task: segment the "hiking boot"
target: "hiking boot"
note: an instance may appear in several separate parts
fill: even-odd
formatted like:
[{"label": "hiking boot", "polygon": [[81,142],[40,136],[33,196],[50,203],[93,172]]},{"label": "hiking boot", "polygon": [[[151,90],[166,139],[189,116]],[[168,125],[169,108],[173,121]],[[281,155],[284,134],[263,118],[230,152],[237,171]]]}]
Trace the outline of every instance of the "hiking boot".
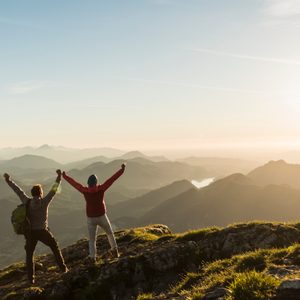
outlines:
[{"label": "hiking boot", "polygon": [[110,249],[108,252],[108,254],[109,258],[113,259],[115,258],[119,258],[120,256],[120,255],[117,248],[113,248],[115,249]]}]

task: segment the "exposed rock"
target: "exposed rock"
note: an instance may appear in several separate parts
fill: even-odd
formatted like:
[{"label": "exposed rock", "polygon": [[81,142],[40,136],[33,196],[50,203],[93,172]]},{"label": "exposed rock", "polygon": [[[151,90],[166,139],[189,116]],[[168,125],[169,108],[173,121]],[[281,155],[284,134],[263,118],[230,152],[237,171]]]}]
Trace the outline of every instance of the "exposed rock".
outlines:
[{"label": "exposed rock", "polygon": [[294,279],[290,280],[286,280],[282,281],[282,282],[278,288],[277,294],[276,297],[272,298],[275,300],[299,300],[300,298],[300,279]]},{"label": "exposed rock", "polygon": [[208,293],[204,296],[203,300],[221,300],[226,299],[224,298],[230,294],[230,291],[228,289],[221,287],[218,288]]},{"label": "exposed rock", "polygon": [[286,280],[281,283],[278,289],[280,290],[284,290],[288,289],[299,290],[300,292],[300,279],[295,279],[291,280]]},{"label": "exposed rock", "polygon": [[216,259],[230,257],[230,256],[248,251],[252,251],[258,249],[264,249],[281,247],[285,247],[295,243],[300,242],[300,233],[299,229],[288,225],[284,226],[280,224],[277,225],[272,223],[252,223],[248,224],[241,224],[228,227],[223,230],[213,232],[208,234],[203,238],[198,241],[200,250],[204,259]]},{"label": "exposed rock", "polygon": [[278,267],[279,266],[270,267],[268,272],[269,274],[274,276],[278,278],[283,278],[286,276],[292,275],[298,273],[300,270],[300,266],[290,265],[292,266]]}]

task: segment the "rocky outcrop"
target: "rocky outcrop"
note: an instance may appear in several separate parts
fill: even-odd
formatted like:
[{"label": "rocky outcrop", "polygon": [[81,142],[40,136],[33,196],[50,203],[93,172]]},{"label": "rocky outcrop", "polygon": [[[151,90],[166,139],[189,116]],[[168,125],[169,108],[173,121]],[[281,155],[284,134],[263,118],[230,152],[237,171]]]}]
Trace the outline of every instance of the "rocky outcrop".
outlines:
[{"label": "rocky outcrop", "polygon": [[[288,246],[300,241],[299,224],[250,223],[248,224],[240,224],[221,229],[213,229],[201,230],[173,236],[166,225],[154,225],[141,228],[119,231],[116,235],[121,254],[120,259],[109,259],[106,254],[109,247],[106,236],[100,234],[97,241],[98,251],[101,255],[96,265],[91,265],[85,262],[88,252],[88,245],[87,240],[82,240],[62,250],[70,272],[66,274],[60,274],[54,263],[52,255],[44,255],[36,258],[38,264],[36,286],[28,286],[24,264],[15,264],[0,271],[0,299],[54,299],[58,300],[63,299],[103,299],[107,300],[134,299],[139,295],[145,293],[153,293],[153,299],[184,299],[179,295],[170,293],[170,287],[181,279],[183,274],[190,272],[198,272],[203,264],[234,255],[257,249],[264,249]],[[276,299],[292,299],[292,294],[299,282],[283,283],[278,289]],[[289,266],[288,260],[285,267],[275,267],[268,272],[273,276],[284,279],[288,274],[294,274],[299,270],[294,266]],[[229,291],[224,287],[218,287],[213,290],[207,291],[203,299],[224,299]],[[291,298],[285,298],[287,294]]]},{"label": "rocky outcrop", "polygon": [[275,298],[274,296],[274,300],[296,300],[300,299],[300,278],[298,279],[290,279],[282,281],[277,291],[277,294]]},{"label": "rocky outcrop", "polygon": [[203,298],[203,300],[225,300],[225,299],[230,293],[231,292],[227,289],[222,287],[219,287],[212,291],[207,293]]},{"label": "rocky outcrop", "polygon": [[294,243],[300,242],[300,231],[297,225],[291,225],[271,223],[251,223],[247,224],[240,224],[228,227],[222,230],[217,230],[207,234],[203,237],[197,238],[197,235],[192,239],[197,242],[200,250],[204,259],[211,259],[209,260],[224,258],[237,254],[258,249],[279,248],[288,246]]}]

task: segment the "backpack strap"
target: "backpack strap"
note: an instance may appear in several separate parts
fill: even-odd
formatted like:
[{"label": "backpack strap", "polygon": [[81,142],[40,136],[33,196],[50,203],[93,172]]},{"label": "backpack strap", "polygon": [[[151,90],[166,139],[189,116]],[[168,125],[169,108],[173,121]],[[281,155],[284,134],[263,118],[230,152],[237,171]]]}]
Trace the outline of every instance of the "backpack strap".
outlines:
[{"label": "backpack strap", "polygon": [[29,219],[30,215],[30,204],[32,199],[29,199],[26,204],[26,215]]},{"label": "backpack strap", "polygon": [[26,235],[28,236],[30,234],[31,230],[30,213],[30,204],[32,199],[29,199],[26,204],[26,228],[27,226],[26,231]]}]

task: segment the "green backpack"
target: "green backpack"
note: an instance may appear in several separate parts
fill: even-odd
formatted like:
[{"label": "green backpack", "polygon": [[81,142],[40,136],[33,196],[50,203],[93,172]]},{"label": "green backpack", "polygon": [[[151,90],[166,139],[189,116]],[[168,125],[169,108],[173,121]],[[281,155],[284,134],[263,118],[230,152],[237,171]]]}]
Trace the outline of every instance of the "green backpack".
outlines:
[{"label": "green backpack", "polygon": [[28,211],[28,207],[30,202],[30,200],[25,204],[21,204],[17,206],[18,207],[14,209],[11,216],[11,222],[13,226],[15,233],[21,235],[25,235],[30,229],[30,223]]}]

